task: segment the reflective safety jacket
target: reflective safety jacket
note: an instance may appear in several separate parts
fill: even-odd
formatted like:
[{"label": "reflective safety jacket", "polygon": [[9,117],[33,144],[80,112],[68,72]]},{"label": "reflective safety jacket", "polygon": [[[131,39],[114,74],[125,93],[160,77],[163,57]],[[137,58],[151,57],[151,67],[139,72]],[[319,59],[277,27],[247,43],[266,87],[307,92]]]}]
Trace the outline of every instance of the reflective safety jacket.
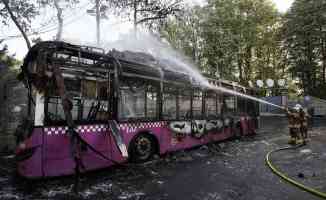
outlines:
[{"label": "reflective safety jacket", "polygon": [[299,112],[295,112],[287,111],[287,113],[289,124],[289,128],[300,128],[301,124],[300,114]]},{"label": "reflective safety jacket", "polygon": [[299,114],[300,116],[300,123],[302,127],[308,127],[308,120],[309,116],[308,113],[303,110],[300,110]]}]

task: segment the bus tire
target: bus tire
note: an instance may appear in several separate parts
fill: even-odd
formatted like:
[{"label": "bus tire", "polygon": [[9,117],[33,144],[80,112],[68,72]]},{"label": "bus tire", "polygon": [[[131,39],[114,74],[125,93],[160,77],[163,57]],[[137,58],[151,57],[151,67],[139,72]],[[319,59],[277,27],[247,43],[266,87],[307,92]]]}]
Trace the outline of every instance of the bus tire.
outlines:
[{"label": "bus tire", "polygon": [[134,138],[131,142],[129,147],[130,161],[140,163],[138,162],[143,162],[148,160],[152,158],[155,153],[157,153],[158,145],[155,136],[151,135],[147,133],[140,133],[139,135]]}]

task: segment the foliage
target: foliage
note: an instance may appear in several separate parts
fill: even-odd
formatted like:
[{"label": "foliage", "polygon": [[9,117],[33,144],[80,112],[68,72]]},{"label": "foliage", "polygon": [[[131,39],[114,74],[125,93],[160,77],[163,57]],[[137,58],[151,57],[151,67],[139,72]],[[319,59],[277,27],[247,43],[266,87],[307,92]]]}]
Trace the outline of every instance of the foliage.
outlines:
[{"label": "foliage", "polygon": [[7,45],[2,45],[3,41],[0,41],[0,43],[2,47],[0,49],[0,71],[5,68],[10,68],[8,69],[12,70],[16,71],[17,70],[20,63],[18,60],[17,60],[12,56],[8,55],[8,50]]},{"label": "foliage", "polygon": [[[200,7],[196,7],[190,8],[184,10],[182,15],[179,20],[175,20],[175,18],[168,20],[161,28],[160,32],[163,37],[176,49],[182,50],[185,54],[192,58],[198,66],[202,67],[203,65],[203,41],[201,37],[202,33],[201,34],[202,30],[200,26],[201,21],[203,14],[199,11],[201,11]],[[202,69],[204,72],[205,70],[203,67]]]},{"label": "foliage", "polygon": [[1,13],[0,11],[0,17],[2,18],[2,22],[7,25],[7,21],[9,18],[12,20],[23,36],[26,42],[27,47],[31,49],[31,45],[27,35],[26,32],[30,27],[31,20],[38,12],[35,6],[33,1],[14,0],[8,1],[10,0],[2,0],[0,6],[4,7],[3,8]]},{"label": "foliage", "polygon": [[136,30],[137,25],[144,24],[151,28],[155,27],[156,25],[164,22],[168,16],[176,16],[182,9],[182,0],[107,0],[112,7],[113,5],[116,9],[116,11],[120,16],[122,12],[133,21]]},{"label": "foliage", "polygon": [[12,0],[8,1],[9,0],[4,0],[0,2],[0,18],[3,24],[7,25],[10,19],[10,17],[7,9],[5,8],[4,3],[3,1],[9,2],[9,5],[11,9],[18,21],[21,25],[25,31],[29,29],[31,21],[38,13],[38,11],[36,5],[34,1],[28,0]]},{"label": "foliage", "polygon": [[326,17],[325,13],[326,9],[326,3],[322,0],[296,0],[289,11],[284,18],[285,22],[283,28],[284,44],[289,53],[290,70],[294,78],[299,78],[300,82],[299,86],[304,89],[304,95],[313,94],[317,95],[326,83],[325,76],[326,78]]},{"label": "foliage", "polygon": [[179,20],[171,20],[164,27],[162,31],[171,44],[193,58],[201,67],[204,72],[221,78],[239,81],[243,84],[247,85],[249,80],[264,79],[270,78],[274,79],[285,78],[287,70],[286,66],[286,51],[281,46],[279,34],[281,18],[274,5],[267,0],[210,0],[205,8],[196,7],[188,12]]}]

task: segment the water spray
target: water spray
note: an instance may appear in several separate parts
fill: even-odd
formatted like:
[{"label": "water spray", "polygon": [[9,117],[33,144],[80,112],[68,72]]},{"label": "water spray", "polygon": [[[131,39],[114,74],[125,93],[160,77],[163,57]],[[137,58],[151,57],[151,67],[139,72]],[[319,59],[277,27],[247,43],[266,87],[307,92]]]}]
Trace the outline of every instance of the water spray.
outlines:
[{"label": "water spray", "polygon": [[206,84],[205,84],[208,88],[213,90],[218,91],[229,94],[237,96],[248,99],[261,103],[265,104],[285,110],[286,108],[282,106],[277,105],[261,99],[245,94],[232,90],[219,86],[213,86],[208,83]]}]

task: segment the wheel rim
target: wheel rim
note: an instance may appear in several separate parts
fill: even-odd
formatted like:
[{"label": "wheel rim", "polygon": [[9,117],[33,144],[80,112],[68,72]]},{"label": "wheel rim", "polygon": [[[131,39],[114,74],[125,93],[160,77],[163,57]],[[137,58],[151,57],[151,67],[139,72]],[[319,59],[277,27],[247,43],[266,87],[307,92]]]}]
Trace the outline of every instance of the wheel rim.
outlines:
[{"label": "wheel rim", "polygon": [[152,151],[152,143],[150,139],[146,137],[140,137],[136,140],[135,144],[135,148],[136,152],[139,159],[144,160],[148,159],[151,155]]}]

